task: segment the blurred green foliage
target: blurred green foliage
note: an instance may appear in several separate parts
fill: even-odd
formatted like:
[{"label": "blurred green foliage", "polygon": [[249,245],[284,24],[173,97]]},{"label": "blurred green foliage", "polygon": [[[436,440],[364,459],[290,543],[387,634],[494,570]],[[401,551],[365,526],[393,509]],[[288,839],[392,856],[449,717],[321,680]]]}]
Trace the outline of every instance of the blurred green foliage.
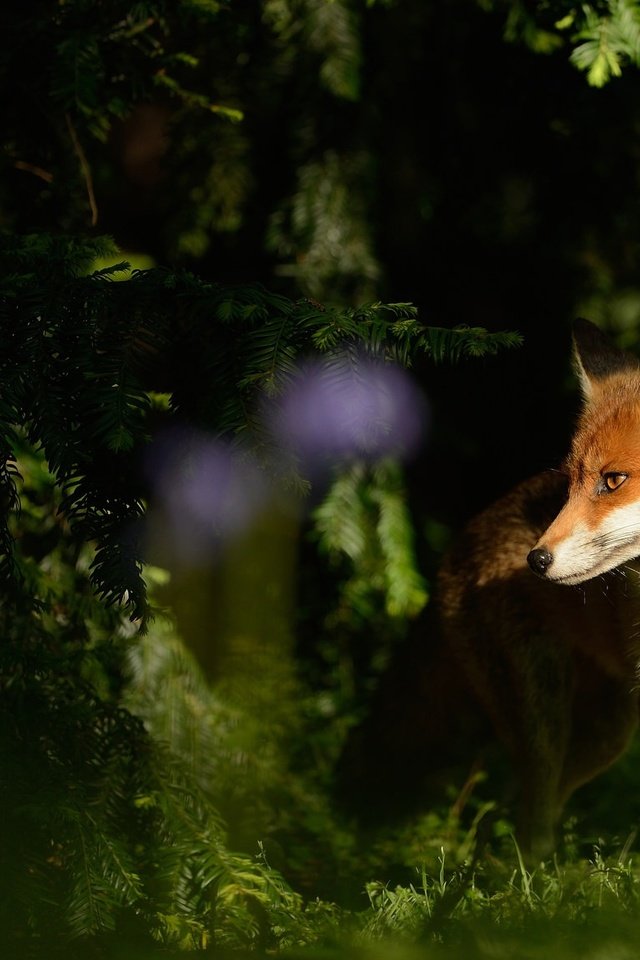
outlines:
[{"label": "blurred green foliage", "polygon": [[518,0],[477,0],[483,8],[506,10],[505,35],[508,40],[521,41],[538,53],[551,53],[561,48],[571,47],[570,60],[578,69],[586,72],[587,81],[591,86],[600,87],[622,74],[623,66],[640,66],[640,7],[635,0],[607,0],[601,3],[543,2],[528,4]]},{"label": "blurred green foliage", "polygon": [[[300,686],[292,646],[295,520],[275,508],[228,548],[221,567],[207,559],[186,570],[165,554],[171,574],[164,596],[216,687],[211,693],[163,620],[145,639],[150,612],[141,521],[155,489],[144,479],[145,452],[154,433],[175,421],[235,439],[236,447],[255,450],[262,467],[295,505],[306,485],[298,463],[270,438],[261,409],[297,376],[297,359],[315,349],[333,378],[359,378],[359,354],[407,363],[416,352],[433,352],[433,341],[406,304],[335,310],[274,295],[256,285],[232,288],[200,281],[191,274],[155,269],[112,283],[126,263],[87,273],[96,256],[108,255],[109,241],[4,234],[0,251],[4,276],[0,307],[0,335],[3,340],[4,562],[3,741],[6,775],[2,814],[9,833],[2,866],[7,882],[3,936],[12,950],[28,943],[125,934],[131,922],[148,938],[191,946],[288,942],[291,932],[270,915],[282,910],[304,924],[302,902],[256,846],[272,836],[288,850],[281,863],[311,893],[318,881],[305,861],[318,843],[330,852],[324,871],[353,840],[332,825],[327,789],[346,716],[322,743],[322,696]],[[366,495],[379,514],[357,554],[330,533],[354,506],[327,499],[322,509],[324,543],[355,564],[354,582],[374,565],[378,571],[371,583],[394,616],[415,613],[424,602],[398,470],[380,465]],[[460,330],[466,344],[513,346],[514,336]],[[294,759],[303,738],[318,738],[315,770],[306,756],[296,776]]]},{"label": "blurred green foliage", "polygon": [[[359,836],[331,801],[332,767],[390,654],[429,596],[420,550],[439,551],[450,533],[434,502],[420,505],[418,537],[398,463],[356,460],[312,491],[313,516],[304,512],[309,478],[266,434],[259,411],[298,375],[300,360],[313,353],[339,368],[338,350],[417,367],[473,420],[469,371],[439,373],[433,362],[487,358],[521,341],[515,333],[488,333],[480,324],[502,316],[516,250],[545,298],[545,275],[555,268],[589,313],[608,317],[627,345],[634,345],[639,294],[633,276],[638,239],[631,193],[618,206],[566,181],[548,260],[531,261],[544,213],[558,213],[558,195],[501,138],[509,116],[482,128],[520,53],[502,54],[500,36],[549,58],[531,74],[539,101],[552,104],[531,137],[562,144],[562,170],[572,170],[577,129],[593,136],[575,149],[590,170],[626,184],[608,150],[614,138],[629,138],[628,165],[635,165],[633,72],[610,86],[611,116],[603,134],[582,91],[563,101],[559,86],[575,89],[568,59],[598,88],[639,63],[639,4],[626,0],[590,3],[460,0],[453,4],[343,0],[269,0],[246,6],[219,0],[91,4],[81,0],[23,4],[10,0],[3,8],[0,184],[1,251],[0,326],[1,635],[0,942],[9,956],[140,958],[193,952],[372,957],[636,956],[639,876],[633,864],[636,777],[633,755],[576,803],[561,858],[530,871],[520,861],[502,811],[456,784],[444,805],[374,838]],[[150,438],[171,421],[203,428],[252,449],[278,489],[255,524],[217,557],[185,570],[168,555],[143,462]],[[475,493],[452,482],[449,462],[437,494],[454,498],[457,522]],[[141,522],[159,522],[157,567],[146,566]],[[441,322],[425,326],[406,302],[417,287]],[[471,153],[483,154],[482,133],[497,142],[474,180]],[[202,281],[186,268],[196,267],[217,282]],[[496,274],[484,277],[487,248]],[[453,264],[438,287],[443,260]],[[114,233],[117,247],[95,231]]]}]

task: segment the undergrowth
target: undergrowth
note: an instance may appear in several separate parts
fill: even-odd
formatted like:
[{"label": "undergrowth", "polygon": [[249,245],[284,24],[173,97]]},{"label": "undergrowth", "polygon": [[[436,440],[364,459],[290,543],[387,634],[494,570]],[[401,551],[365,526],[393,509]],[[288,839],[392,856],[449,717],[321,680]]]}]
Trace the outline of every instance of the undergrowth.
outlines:
[{"label": "undergrowth", "polygon": [[[201,783],[228,819],[231,840],[242,843],[250,836],[261,836],[253,858],[281,876],[252,935],[247,929],[208,947],[213,956],[240,955],[359,960],[431,958],[500,958],[624,960],[636,956],[640,932],[640,868],[635,850],[635,830],[594,840],[589,835],[600,826],[579,805],[566,823],[557,855],[532,866],[523,861],[510,824],[496,804],[475,794],[474,782],[452,791],[449,802],[406,823],[370,836],[359,835],[352,824],[341,819],[328,798],[321,748],[313,741],[314,694],[300,685],[295,705],[281,703],[280,732],[295,721],[311,731],[308,764],[284,771],[275,755],[268,728],[249,730],[233,702],[251,682],[247,671],[217,687],[208,685],[167,621],[160,644],[157,630],[130,649],[129,705],[154,732],[200,771]],[[601,794],[626,782],[631,791],[635,762],[633,755],[599,785]],[[200,729],[202,737],[186,742],[180,731]],[[139,960],[120,945],[117,960]],[[216,741],[215,765],[203,759]],[[259,748],[237,751],[258,736]],[[241,777],[237,772],[238,756],[246,766]]]}]

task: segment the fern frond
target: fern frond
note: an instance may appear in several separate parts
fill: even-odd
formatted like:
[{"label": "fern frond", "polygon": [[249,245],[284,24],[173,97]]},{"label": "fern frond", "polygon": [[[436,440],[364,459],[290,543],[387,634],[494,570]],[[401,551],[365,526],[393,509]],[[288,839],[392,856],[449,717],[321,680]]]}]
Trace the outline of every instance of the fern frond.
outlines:
[{"label": "fern frond", "polygon": [[308,16],[305,20],[305,34],[310,48],[322,56],[320,71],[320,77],[324,85],[334,94],[347,100],[357,100],[359,96],[361,55],[359,37],[356,27],[355,12],[344,0],[338,0],[329,5],[320,0],[307,0]]},{"label": "fern frond", "polygon": [[121,908],[137,904],[143,896],[143,888],[140,878],[134,869],[125,847],[116,840],[110,832],[101,828],[93,817],[78,819],[77,828],[77,841],[74,857],[75,871],[67,911],[67,920],[71,934],[78,937],[114,930],[116,921],[116,914]]},{"label": "fern frond", "polygon": [[240,388],[252,385],[260,386],[268,394],[275,392],[280,384],[284,384],[293,378],[297,370],[296,362],[298,353],[295,334],[295,320],[291,313],[283,311],[281,315],[268,320],[254,330],[253,335],[246,345],[243,358],[245,374],[238,384]]},{"label": "fern frond", "polygon": [[413,617],[423,608],[428,598],[425,581],[418,571],[413,545],[413,529],[408,511],[399,466],[386,460],[369,471],[362,463],[353,464],[339,473],[320,506],[314,512],[315,529],[321,546],[336,562],[342,556],[350,561],[351,574],[343,586],[343,594],[349,605],[365,619],[372,618],[376,608],[374,598],[376,594],[383,596],[387,613],[394,617]]},{"label": "fern frond", "polygon": [[424,578],[418,572],[413,543],[414,535],[399,468],[391,462],[385,462],[374,469],[370,495],[378,507],[377,531],[384,560],[386,585],[385,598],[386,609],[390,616],[414,617],[422,610],[429,598]]},{"label": "fern frond", "polygon": [[356,463],[341,472],[314,513],[315,524],[321,548],[334,558],[343,552],[355,564],[362,557],[367,541],[367,528],[366,511],[362,498],[362,487],[366,473],[363,463]]},{"label": "fern frond", "polygon": [[96,270],[93,270],[90,275],[90,279],[97,279],[105,277],[110,278],[119,273],[128,273],[131,269],[131,265],[128,261],[123,260]]},{"label": "fern frond", "polygon": [[466,356],[477,357],[495,354],[501,350],[517,347],[523,342],[520,334],[508,331],[495,333],[490,333],[486,329],[461,326],[450,329],[429,326],[423,328],[418,338],[418,344],[435,362],[456,361]]},{"label": "fern frond", "polygon": [[578,69],[586,71],[588,83],[596,87],[603,87],[612,77],[619,77],[622,73],[622,63],[626,58],[636,65],[640,64],[640,11],[634,0],[610,0],[608,15],[601,15],[593,8],[586,6],[585,11],[585,25],[577,34],[575,39],[581,41],[572,53],[571,60]]}]

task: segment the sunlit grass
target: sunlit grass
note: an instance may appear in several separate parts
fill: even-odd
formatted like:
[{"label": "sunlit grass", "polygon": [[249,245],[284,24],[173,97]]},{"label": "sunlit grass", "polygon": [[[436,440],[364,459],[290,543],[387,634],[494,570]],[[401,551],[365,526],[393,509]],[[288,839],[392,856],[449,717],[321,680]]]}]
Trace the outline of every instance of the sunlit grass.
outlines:
[{"label": "sunlit grass", "polygon": [[[148,686],[137,706],[155,732],[173,745],[189,763],[198,726],[203,737],[194,756],[202,777],[215,752],[217,760],[209,787],[222,809],[229,790],[235,806],[231,822],[246,819],[245,808],[254,827],[259,819],[261,836],[254,855],[283,876],[282,886],[274,888],[260,923],[262,934],[249,936],[239,929],[222,956],[284,957],[359,960],[475,960],[624,960],[637,957],[640,940],[640,870],[634,850],[635,832],[612,815],[608,842],[592,843],[585,834],[594,828],[580,808],[567,822],[558,854],[533,866],[522,859],[510,825],[492,801],[471,795],[461,811],[454,790],[447,805],[425,812],[413,821],[365,839],[334,810],[312,763],[287,772],[271,750],[283,734],[263,711],[259,728],[245,728],[236,702],[226,703],[224,685],[215,691],[195,677],[199,674],[168,621],[165,636],[157,629],[137,649],[139,680]],[[633,766],[611,772],[612,782],[632,791]],[[295,710],[298,724],[312,709],[301,686]],[[243,763],[237,761],[238,736],[249,736],[242,750]],[[144,960],[146,954],[122,953],[123,960]],[[243,768],[251,754],[251,772],[242,786]],[[600,789],[611,800],[611,786],[604,777]],[[178,735],[189,726],[191,745]],[[246,834],[235,826],[230,833],[235,840]],[[171,710],[164,710],[162,695],[170,697]],[[149,688],[150,671],[157,672],[157,682]],[[170,662],[163,659],[162,647],[171,652]],[[156,724],[173,718],[160,732]],[[138,658],[147,657],[146,669]],[[210,729],[204,724],[217,717]]]}]

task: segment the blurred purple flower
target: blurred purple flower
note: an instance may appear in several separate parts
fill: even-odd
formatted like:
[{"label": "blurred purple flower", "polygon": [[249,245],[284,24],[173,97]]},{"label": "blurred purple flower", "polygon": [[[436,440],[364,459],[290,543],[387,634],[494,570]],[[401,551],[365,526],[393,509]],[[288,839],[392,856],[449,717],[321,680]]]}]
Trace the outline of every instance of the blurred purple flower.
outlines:
[{"label": "blurred purple flower", "polygon": [[408,374],[400,367],[360,359],[354,364],[346,354],[344,360],[336,364],[308,366],[299,376],[280,399],[272,420],[272,429],[279,443],[299,456],[307,469],[312,470],[354,457],[376,459],[386,456],[406,458],[416,452],[424,432],[427,419],[427,407],[425,398]]},{"label": "blurred purple flower", "polygon": [[267,485],[255,462],[246,455],[242,455],[223,442],[199,433],[174,431],[164,436],[153,448],[148,463],[152,483],[164,517],[165,534],[175,559],[190,562],[212,555],[221,545],[245,531],[264,504],[267,494]]}]

